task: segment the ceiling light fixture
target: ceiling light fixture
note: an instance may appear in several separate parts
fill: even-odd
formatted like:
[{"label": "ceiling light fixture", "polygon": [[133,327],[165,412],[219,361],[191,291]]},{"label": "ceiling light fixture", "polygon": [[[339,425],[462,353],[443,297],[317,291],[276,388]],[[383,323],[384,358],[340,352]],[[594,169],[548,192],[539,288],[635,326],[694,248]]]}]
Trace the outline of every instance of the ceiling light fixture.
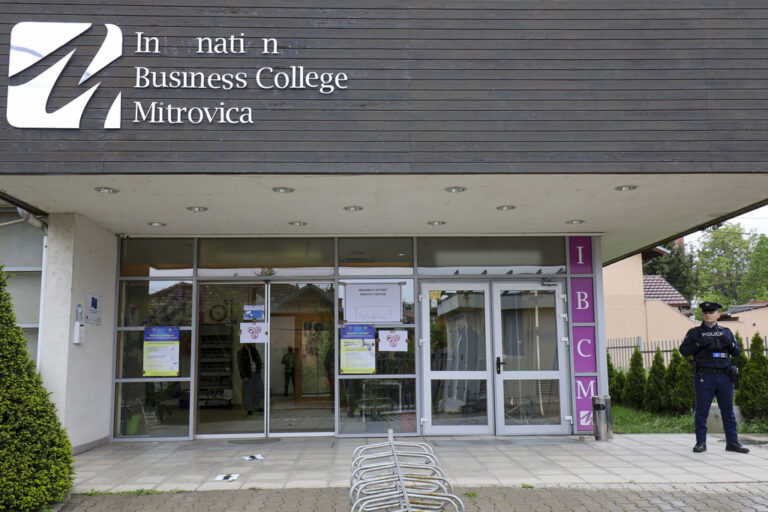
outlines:
[{"label": "ceiling light fixture", "polygon": [[354,205],[349,205],[351,206],[346,206],[342,208],[347,211],[354,212],[360,211],[364,208],[362,206]]},{"label": "ceiling light fixture", "polygon": [[615,187],[615,190],[620,191],[631,191],[636,189],[639,187],[636,185],[623,185]]},{"label": "ceiling light fixture", "polygon": [[570,224],[574,225],[577,224],[581,224],[585,222],[584,220],[580,219],[574,219],[566,221],[566,224]]},{"label": "ceiling light fixture", "polygon": [[120,191],[119,190],[111,187],[95,187],[94,190],[100,193],[107,194],[116,194]]},{"label": "ceiling light fixture", "polygon": [[189,206],[185,208],[189,211],[197,213],[204,212],[208,210],[208,208],[203,206]]},{"label": "ceiling light fixture", "polygon": [[162,222],[156,221],[151,221],[153,222],[149,222],[148,225],[154,227],[164,227],[168,224]]},{"label": "ceiling light fixture", "polygon": [[452,193],[459,193],[463,192],[467,190],[466,187],[460,186],[451,186],[444,189],[447,190],[445,191]]},{"label": "ceiling light fixture", "polygon": [[434,226],[440,226],[445,224],[445,221],[437,220],[432,220],[434,221],[429,221],[428,224]]},{"label": "ceiling light fixture", "polygon": [[295,221],[291,221],[288,223],[292,226],[298,227],[307,225],[307,223],[303,221],[299,221],[297,220]]},{"label": "ceiling light fixture", "polygon": [[295,189],[290,187],[278,186],[272,188],[273,191],[277,193],[291,193],[295,191]]},{"label": "ceiling light fixture", "polygon": [[506,205],[501,205],[496,207],[497,210],[504,211],[510,211],[515,209],[517,207],[516,206],[509,204],[504,204]]}]

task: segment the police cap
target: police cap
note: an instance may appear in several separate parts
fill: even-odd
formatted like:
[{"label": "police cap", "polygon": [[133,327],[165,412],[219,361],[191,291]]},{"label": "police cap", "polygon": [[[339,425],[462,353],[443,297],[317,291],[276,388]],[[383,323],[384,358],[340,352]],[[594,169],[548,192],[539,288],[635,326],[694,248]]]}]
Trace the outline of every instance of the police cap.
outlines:
[{"label": "police cap", "polygon": [[704,302],[699,305],[699,306],[702,312],[706,313],[711,312],[718,311],[722,309],[722,305],[719,304],[714,302]]}]

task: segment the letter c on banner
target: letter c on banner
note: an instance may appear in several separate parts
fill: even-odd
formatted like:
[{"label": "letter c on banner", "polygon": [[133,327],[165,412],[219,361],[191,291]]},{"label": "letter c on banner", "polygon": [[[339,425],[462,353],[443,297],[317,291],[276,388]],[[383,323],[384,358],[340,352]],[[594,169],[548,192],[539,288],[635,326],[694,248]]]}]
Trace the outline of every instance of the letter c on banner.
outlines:
[{"label": "letter c on banner", "polygon": [[577,343],[576,347],[577,351],[581,357],[593,357],[593,352],[588,353],[584,353],[581,348],[582,343],[586,342],[591,345],[592,341],[592,340],[588,338],[583,338],[585,339],[580,339]]}]

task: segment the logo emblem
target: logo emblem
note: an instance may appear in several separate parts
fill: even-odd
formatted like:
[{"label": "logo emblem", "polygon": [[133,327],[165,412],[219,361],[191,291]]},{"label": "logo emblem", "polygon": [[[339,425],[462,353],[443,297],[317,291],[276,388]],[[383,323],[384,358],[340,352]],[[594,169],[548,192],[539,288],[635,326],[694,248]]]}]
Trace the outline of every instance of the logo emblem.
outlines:
[{"label": "logo emblem", "polygon": [[[51,93],[65,68],[76,50],[72,50],[42,73],[23,84],[8,86],[6,115],[10,125],[19,128],[78,129],[87,104],[101,83],[97,83],[67,104],[52,112],[48,112],[47,106]],[[92,24],[86,23],[33,22],[22,22],[15,25],[11,32],[9,62],[9,79],[31,67],[91,28]],[[116,25],[106,24],[107,34],[98,51],[79,81],[78,86],[87,81],[122,56],[122,31]],[[121,93],[118,93],[107,113],[104,124],[105,129],[120,129]]]}]

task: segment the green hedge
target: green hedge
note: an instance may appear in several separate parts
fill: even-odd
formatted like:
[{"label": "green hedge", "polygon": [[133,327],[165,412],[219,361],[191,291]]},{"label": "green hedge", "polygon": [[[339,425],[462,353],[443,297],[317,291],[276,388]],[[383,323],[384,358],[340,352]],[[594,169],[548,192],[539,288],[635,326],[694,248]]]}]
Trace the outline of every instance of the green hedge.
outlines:
[{"label": "green hedge", "polygon": [[21,512],[37,511],[48,505],[61,501],[72,486],[73,474],[71,445],[65,431],[59,422],[55,407],[43,385],[42,380],[36,372],[27,350],[22,330],[16,326],[16,319],[7,289],[6,275],[0,265],[0,511]]}]

